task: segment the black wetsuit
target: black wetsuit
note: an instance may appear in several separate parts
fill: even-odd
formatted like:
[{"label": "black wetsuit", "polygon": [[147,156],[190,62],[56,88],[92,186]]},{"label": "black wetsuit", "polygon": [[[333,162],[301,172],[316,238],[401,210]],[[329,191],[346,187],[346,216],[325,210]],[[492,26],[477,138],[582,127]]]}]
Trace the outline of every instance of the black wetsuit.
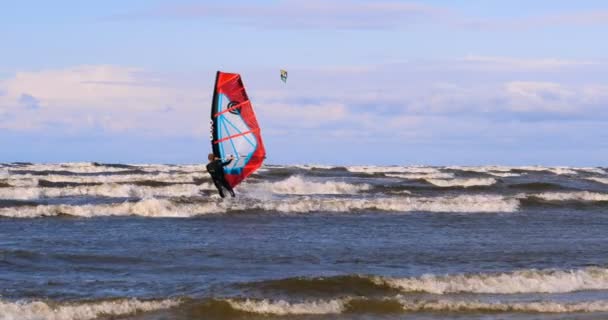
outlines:
[{"label": "black wetsuit", "polygon": [[228,160],[229,161],[223,162],[219,160],[214,160],[210,162],[206,165],[207,170],[211,176],[214,183],[219,192],[220,195],[223,199],[225,196],[222,188],[226,188],[234,198],[235,195],[234,192],[226,180],[225,180],[223,167],[231,163],[232,159]]}]

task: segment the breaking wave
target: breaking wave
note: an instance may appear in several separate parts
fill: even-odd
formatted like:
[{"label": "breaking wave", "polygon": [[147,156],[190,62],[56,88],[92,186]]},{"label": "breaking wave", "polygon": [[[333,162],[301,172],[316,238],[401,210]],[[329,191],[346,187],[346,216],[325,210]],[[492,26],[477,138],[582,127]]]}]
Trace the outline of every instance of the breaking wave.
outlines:
[{"label": "breaking wave", "polygon": [[135,299],[123,299],[119,300],[114,300],[94,302],[70,303],[54,303],[39,301],[35,301],[29,302],[25,301],[17,302],[0,301],[0,319],[39,320],[84,320],[93,319],[103,316],[120,316],[132,314],[139,312],[145,312],[171,308],[180,304],[179,300],[169,300],[143,301]]},{"label": "breaking wave", "polygon": [[449,179],[454,178],[454,174],[452,173],[437,172],[435,173],[421,173],[417,174],[415,173],[411,173],[407,174],[407,173],[400,174],[396,173],[385,173],[384,175],[388,177],[402,178],[405,179],[414,180],[437,179]]},{"label": "breaking wave", "polygon": [[68,174],[101,174],[110,172],[121,173],[131,171],[156,172],[174,172],[178,171],[186,173],[199,172],[205,172],[205,164],[181,165],[144,164],[107,164],[80,162],[82,163],[75,162],[73,163],[39,164],[24,164],[11,167],[10,171],[26,171],[36,173],[47,174],[54,171],[65,172]]},{"label": "breaking wave", "polygon": [[440,170],[438,168],[430,167],[414,167],[392,166],[351,166],[346,168],[349,172],[358,173],[365,173],[369,174],[382,173],[426,173],[424,174],[440,173]]},{"label": "breaking wave", "polygon": [[182,173],[136,174],[114,175],[102,175],[80,176],[58,175],[54,174],[45,176],[37,176],[29,174],[11,177],[6,180],[12,186],[30,187],[41,186],[42,181],[50,182],[58,184],[94,184],[117,183],[131,183],[139,181],[154,181],[177,184],[182,183],[193,183],[196,179],[207,178],[207,174],[200,173],[192,173],[186,174]]},{"label": "breaking wave", "polygon": [[403,306],[404,311],[408,311],[412,312],[419,311],[460,312],[523,312],[527,313],[531,312],[536,313],[570,313],[593,312],[604,312],[608,311],[608,301],[597,301],[568,303],[548,301],[522,302],[491,302],[469,301],[440,300],[434,301],[409,301],[403,298],[400,300]]},{"label": "breaking wave", "polygon": [[397,296],[392,298],[372,299],[351,297],[323,300],[312,300],[293,302],[283,300],[255,299],[247,299],[241,300],[231,299],[225,300],[233,310],[247,313],[279,316],[300,315],[321,315],[349,313],[354,314],[376,314],[418,312],[491,312],[544,313],[570,313],[593,312],[608,312],[608,301],[595,301],[569,303],[550,301],[516,302],[487,302],[471,300],[463,300],[441,299],[437,300],[425,299],[409,299],[403,296]]},{"label": "breaking wave", "polygon": [[431,197],[427,198],[417,197],[361,199],[326,198],[318,198],[304,197],[297,199],[274,200],[236,199],[220,201],[218,195],[214,195],[209,199],[202,201],[172,201],[168,199],[146,199],[135,202],[130,202],[108,205],[54,205],[24,206],[13,208],[0,208],[0,216],[22,218],[65,215],[85,217],[106,216],[119,216],[132,215],[150,217],[190,217],[199,215],[249,211],[254,212],[305,213],[317,212],[353,213],[374,210],[389,212],[446,212],[467,213],[490,212],[516,212],[520,202],[516,199],[507,199],[501,196],[483,195],[465,195],[449,197]]},{"label": "breaking wave", "polygon": [[385,278],[379,277],[373,278],[374,282],[380,285],[386,285],[407,292],[423,292],[435,294],[462,293],[507,294],[530,293],[563,293],[586,290],[608,290],[608,268],[589,267],[584,269],[563,271],[559,270],[525,270],[508,273],[492,274],[467,274],[440,276],[434,275],[427,275],[415,278]]},{"label": "breaking wave", "polygon": [[607,184],[608,186],[608,178],[592,177],[586,179],[597,182],[604,184]]},{"label": "breaking wave", "polygon": [[599,193],[584,191],[578,192],[562,192],[544,193],[529,195],[526,197],[531,198],[537,198],[548,201],[574,201],[595,202],[608,201],[608,194],[603,193]]},{"label": "breaking wave", "polygon": [[340,296],[357,294],[366,296],[389,295],[397,293],[425,293],[439,295],[464,293],[469,294],[506,294],[547,293],[551,294],[593,290],[608,290],[608,268],[596,267],[587,267],[582,269],[566,270],[558,270],[550,269],[544,270],[528,269],[502,273],[486,273],[435,275],[431,274],[414,277],[389,277],[358,275],[351,275],[315,278],[291,278],[250,283],[243,285],[252,289],[259,289],[263,292],[273,291],[282,294],[295,295],[302,294],[316,296],[331,294]]},{"label": "breaking wave", "polygon": [[180,184],[163,187],[157,187],[141,186],[125,184],[110,184],[56,188],[27,187],[5,188],[0,188],[0,199],[30,200],[50,198],[83,196],[106,197],[135,198],[169,197],[194,196],[198,194],[200,190],[211,190],[215,188],[208,182],[198,186],[190,184]]},{"label": "breaking wave", "polygon": [[307,180],[301,176],[293,176],[278,182],[267,182],[251,184],[246,184],[244,188],[256,189],[256,192],[260,192],[259,188],[273,193],[278,194],[308,195],[323,194],[353,194],[361,191],[368,190],[372,187],[367,184],[360,184],[356,185],[343,182],[335,181],[316,182]]},{"label": "breaking wave", "polygon": [[300,302],[295,303],[282,300],[275,301],[267,300],[252,300],[248,299],[244,300],[235,300],[231,299],[226,301],[236,310],[250,313],[280,315],[310,315],[333,314],[341,314],[345,309],[345,305],[348,301],[348,299],[335,299],[324,301],[324,300]]},{"label": "breaking wave", "polygon": [[[197,184],[165,184],[156,180],[142,180],[133,182],[136,184],[125,184],[109,183],[89,185],[85,184],[72,186],[68,184],[61,187],[10,187],[0,188],[0,199],[30,200],[63,197],[85,196],[100,197],[142,198],[161,197],[192,197],[197,195],[200,190],[215,190],[214,186],[209,182]],[[353,194],[371,189],[370,184],[352,184],[344,182],[334,181],[316,182],[307,180],[300,176],[293,176],[284,180],[276,182],[248,183],[243,184],[240,189],[244,194],[285,194],[289,195],[346,194]]]},{"label": "breaking wave", "polygon": [[492,178],[473,178],[469,179],[453,179],[449,180],[437,179],[426,179],[426,181],[436,186],[443,187],[464,187],[485,186],[489,186],[494,184],[498,181]]}]

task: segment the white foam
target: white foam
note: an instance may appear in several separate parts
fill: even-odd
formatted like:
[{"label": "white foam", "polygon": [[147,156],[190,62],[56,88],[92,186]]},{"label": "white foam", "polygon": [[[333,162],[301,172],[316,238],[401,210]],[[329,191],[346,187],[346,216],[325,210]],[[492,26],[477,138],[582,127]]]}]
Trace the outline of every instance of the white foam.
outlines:
[{"label": "white foam", "polygon": [[553,173],[557,175],[575,175],[578,173],[573,169],[575,168],[563,167],[554,167],[532,166],[524,166],[522,167],[514,167],[514,169],[516,169],[528,171],[548,171]]},{"label": "white foam", "polygon": [[39,180],[44,180],[57,183],[80,183],[84,184],[89,183],[128,183],[138,181],[150,180],[152,181],[170,183],[193,183],[195,179],[207,178],[209,176],[204,172],[197,172],[199,173],[175,174],[162,173],[158,174],[139,174],[117,175],[105,175],[83,176],[48,175],[42,176],[29,174],[23,175],[11,175],[8,181],[12,186],[29,186],[33,187],[37,186]]},{"label": "white foam", "polygon": [[574,175],[578,174],[576,171],[571,168],[563,167],[555,167],[553,168],[548,168],[548,170],[558,175]]},{"label": "white foam", "polygon": [[503,172],[508,172],[515,168],[513,167],[499,166],[495,166],[492,165],[488,166],[449,166],[445,169],[456,170],[473,172],[482,173],[488,173],[492,171]]},{"label": "white foam", "polygon": [[530,197],[534,197],[542,199],[549,201],[608,201],[608,194],[584,191],[578,192],[551,192],[536,194],[529,195]]},{"label": "white foam", "polygon": [[38,180],[37,178],[25,177],[16,178],[13,176],[9,176],[9,178],[5,180],[5,182],[12,186],[19,187],[33,187],[38,186]]},{"label": "white foam", "polygon": [[400,178],[412,180],[429,179],[449,179],[454,178],[454,174],[452,173],[436,172],[438,173],[424,173],[420,174],[410,173],[409,174],[405,173],[401,174],[395,173],[386,173],[385,176],[390,177]]},{"label": "white foam", "polygon": [[108,184],[88,186],[86,185],[74,187],[55,188],[33,187],[18,187],[0,188],[0,199],[27,200],[62,197],[86,196],[103,197],[133,197],[138,198],[169,197],[196,196],[200,190],[213,190],[216,188],[209,183],[204,183],[198,186],[190,184],[179,184],[162,187],[139,186],[124,184]]},{"label": "white foam", "polygon": [[64,205],[41,205],[33,207],[25,206],[10,208],[0,208],[0,216],[23,218],[27,218],[65,214],[74,216],[89,217],[114,215],[118,216],[131,215],[150,217],[189,217],[206,214],[217,214],[235,211],[256,210],[272,212],[290,213],[329,212],[353,212],[371,210],[378,210],[392,212],[410,212],[414,211],[429,212],[451,212],[468,213],[491,212],[516,212],[519,206],[519,200],[490,195],[465,195],[450,197],[431,197],[427,198],[411,197],[360,199],[330,198],[318,198],[304,197],[281,200],[260,200],[248,198],[227,199],[223,201],[214,201],[220,197],[214,194],[209,202],[185,203],[175,203],[165,199],[146,199],[136,202],[129,202],[111,205],[84,205],[80,206]]},{"label": "white foam", "polygon": [[293,165],[293,167],[294,167],[306,170],[319,169],[328,169],[326,170],[337,168],[334,166],[325,165],[315,164],[309,164],[305,165]]},{"label": "white foam", "polygon": [[309,212],[349,212],[354,211],[377,210],[392,212],[410,212],[414,211],[431,212],[511,212],[518,210],[519,202],[517,199],[506,199],[500,196],[468,195],[462,195],[453,197],[438,197],[420,198],[414,197],[392,198],[357,199],[291,199],[283,201],[277,201],[263,202],[257,205],[262,209],[269,211],[304,213]]},{"label": "white foam", "polygon": [[566,303],[550,301],[526,302],[498,302],[462,301],[447,300],[425,301],[410,301],[405,298],[400,298],[404,311],[415,312],[427,311],[446,312],[498,312],[551,313],[570,313],[593,312],[604,312],[608,311],[608,301],[594,301],[586,302]]},{"label": "white foam", "polygon": [[105,167],[97,166],[92,163],[78,163],[68,163],[46,164],[39,164],[23,165],[12,169],[15,170],[24,170],[37,172],[38,171],[67,171],[75,173],[92,173],[115,172],[121,172],[126,171],[131,169],[127,168],[109,167]]},{"label": "white foam", "polygon": [[[608,312],[608,301],[592,301],[568,303],[552,301],[510,302],[485,302],[474,300],[463,300],[441,299],[434,300],[426,299],[421,299],[412,300],[405,296],[399,295],[393,298],[384,298],[385,301],[396,301],[400,303],[404,312],[502,312],[545,313],[571,313],[594,312]],[[356,300],[362,302],[369,299],[363,298],[345,297],[339,299],[293,302],[281,300],[238,300],[228,299],[227,301],[234,309],[250,313],[268,315],[282,316],[289,315],[321,315],[340,314],[348,312],[350,301]]]},{"label": "white foam", "polygon": [[460,179],[455,179],[448,180],[438,179],[426,179],[426,181],[434,185],[441,187],[462,187],[483,186],[487,186],[495,184],[497,181],[492,178],[480,178]]},{"label": "white foam", "polygon": [[24,302],[10,302],[0,300],[0,320],[84,320],[93,319],[103,316],[115,316],[128,315],[137,312],[146,312],[171,308],[180,304],[177,300],[142,301],[135,299],[123,299],[119,300],[96,302],[50,304],[42,301]]},{"label": "white foam", "polygon": [[270,300],[252,300],[248,299],[243,301],[235,300],[228,300],[228,303],[235,309],[247,312],[261,314],[284,315],[308,315],[331,314],[339,314],[343,312],[345,308],[346,299],[335,299],[324,301],[323,300],[294,303],[281,300],[274,301]]},{"label": "white foam", "polygon": [[366,173],[370,174],[379,173],[424,173],[428,174],[433,173],[440,173],[439,169],[432,167],[415,167],[393,166],[351,166],[346,168],[347,170],[354,173]]},{"label": "white foam", "polygon": [[481,173],[503,178],[508,177],[514,177],[521,176],[521,174],[514,173],[510,173],[511,169],[516,169],[515,167],[493,166],[485,166],[471,167],[455,166],[451,166],[446,168],[448,169],[480,173]]},{"label": "white foam", "polygon": [[564,293],[585,290],[608,290],[608,268],[589,267],[583,269],[562,271],[558,270],[522,270],[509,273],[491,274],[462,274],[441,276],[433,275],[411,278],[388,278],[376,277],[372,278],[375,283],[387,285],[408,292],[425,292],[435,294],[462,293],[507,294],[528,293]]},{"label": "white foam", "polygon": [[25,165],[13,168],[10,170],[24,170],[36,172],[47,171],[67,171],[75,173],[98,174],[111,172],[115,173],[120,172],[126,172],[134,170],[141,170],[147,172],[175,172],[175,171],[184,173],[205,172],[205,164],[187,165],[173,165],[151,164],[127,164],[131,167],[113,167],[110,165],[106,166],[102,164],[98,165],[91,163],[58,163],[56,164],[37,164]]},{"label": "white foam", "polygon": [[148,217],[171,217],[182,218],[200,215],[226,212],[226,205],[212,202],[201,204],[177,204],[165,199],[146,199],[135,202],[127,202],[119,204],[107,205],[84,205],[80,206],[72,205],[42,205],[31,207],[27,206],[12,208],[0,208],[0,216],[19,218],[30,218],[48,216],[57,216],[62,214],[81,217],[120,216],[131,216],[129,215]]},{"label": "white foam", "polygon": [[608,184],[608,178],[592,177],[586,179],[597,182],[604,184]]},{"label": "white foam", "polygon": [[512,177],[516,177],[521,176],[521,174],[513,173],[494,172],[487,172],[487,174],[498,177],[505,178]]},{"label": "white foam", "polygon": [[[578,173],[574,170],[578,170],[577,168],[563,167],[558,167],[536,166],[519,166],[509,167],[491,166],[486,167],[478,167],[482,172],[491,174],[492,171],[497,172],[495,171],[502,172],[507,172],[512,170],[529,171],[535,172],[548,171],[558,175],[564,175],[566,174],[571,175],[575,175]],[[461,167],[450,167],[453,168],[459,168],[459,170],[466,170]]]},{"label": "white foam", "polygon": [[261,189],[277,194],[307,195],[324,194],[354,194],[361,191],[368,190],[372,187],[367,184],[353,184],[337,181],[331,181],[319,182],[311,181],[300,176],[292,176],[286,179],[276,182],[250,183],[244,183],[241,188],[245,192],[251,191],[260,192]]},{"label": "white foam", "polygon": [[575,168],[575,169],[580,171],[592,173],[604,175],[608,175],[608,172],[605,170],[601,168],[595,167],[584,167],[582,168]]},{"label": "white foam", "polygon": [[[135,197],[139,198],[196,196],[200,190],[216,190],[212,183],[204,183],[200,185],[188,184],[178,184],[160,187],[143,186],[128,184],[109,183],[98,185],[86,185],[71,187],[54,188],[50,187],[18,187],[0,188],[0,199],[30,200],[47,198],[79,196],[118,197]],[[245,194],[256,194],[265,193],[299,195],[334,194],[352,194],[371,189],[369,184],[354,184],[338,181],[331,181],[319,182],[311,181],[300,176],[293,176],[281,181],[274,182],[250,183],[246,182],[239,186],[239,191]]]}]

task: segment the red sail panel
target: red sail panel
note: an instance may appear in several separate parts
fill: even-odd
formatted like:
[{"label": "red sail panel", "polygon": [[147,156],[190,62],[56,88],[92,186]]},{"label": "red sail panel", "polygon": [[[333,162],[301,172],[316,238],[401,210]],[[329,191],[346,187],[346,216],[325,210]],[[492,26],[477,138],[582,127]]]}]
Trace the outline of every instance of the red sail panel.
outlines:
[{"label": "red sail panel", "polygon": [[258,169],[265,158],[265,150],[261,136],[260,129],[254,111],[239,74],[218,72],[216,79],[211,113],[212,131],[212,148],[215,155],[224,161],[232,155],[236,158],[228,165],[224,167],[225,177],[230,186],[234,187]]}]

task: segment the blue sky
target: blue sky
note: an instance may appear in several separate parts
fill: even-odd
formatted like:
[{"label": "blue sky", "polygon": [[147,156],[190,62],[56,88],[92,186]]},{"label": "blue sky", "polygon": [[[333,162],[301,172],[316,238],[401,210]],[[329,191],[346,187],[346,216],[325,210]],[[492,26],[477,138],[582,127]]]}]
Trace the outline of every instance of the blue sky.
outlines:
[{"label": "blue sky", "polygon": [[[608,155],[608,23],[608,4],[604,1],[356,1],[352,0],[218,1],[22,1],[1,4],[0,23],[0,162],[19,161],[46,162],[86,161],[144,163],[203,163],[209,148],[208,117],[215,70],[241,73],[259,118],[270,163],[479,165],[484,164],[527,165],[604,165]],[[290,76],[287,85],[279,81],[279,68],[288,69]]]}]

